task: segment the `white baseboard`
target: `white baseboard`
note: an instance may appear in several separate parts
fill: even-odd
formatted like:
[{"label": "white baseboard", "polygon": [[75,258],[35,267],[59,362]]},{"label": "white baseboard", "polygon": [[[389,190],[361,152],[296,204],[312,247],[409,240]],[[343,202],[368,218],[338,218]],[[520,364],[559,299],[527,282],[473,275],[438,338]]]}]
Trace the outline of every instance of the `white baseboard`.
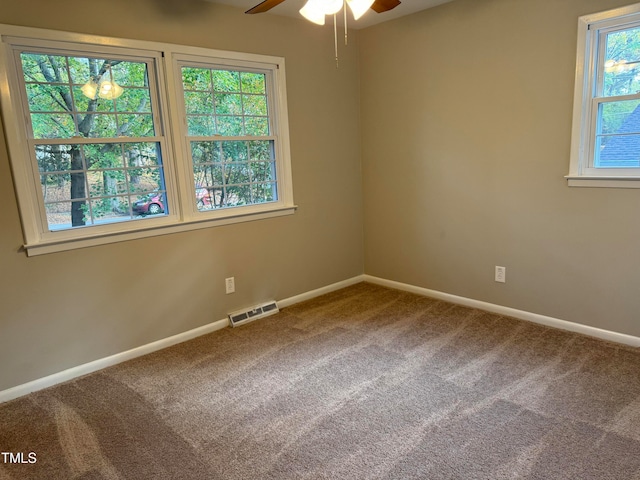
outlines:
[{"label": "white baseboard", "polygon": [[278,301],[278,306],[282,308],[314,298],[324,294],[328,293],[365,281],[365,275],[360,275],[355,277],[326,286],[282,300]]},{"label": "white baseboard", "polygon": [[223,319],[185,332],[116,354],[68,369],[0,392],[0,403],[14,399],[42,389],[47,388],[102,369],[136,358],[215,331],[228,326],[228,319]]},{"label": "white baseboard", "polygon": [[[368,275],[360,275],[355,277],[288,298],[278,301],[279,307],[284,308],[364,281],[442,300],[536,323],[635,347],[640,347],[640,338],[558,319],[546,316],[432,290]],[[62,371],[0,392],[0,403],[8,401],[73,379],[189,340],[229,326],[228,318],[203,326],[123,352]]]},{"label": "white baseboard", "polygon": [[[74,367],[65,370],[0,392],[0,403],[8,401],[73,379],[162,349],[181,343],[226,327],[230,324],[226,318],[203,326],[123,352]],[[314,290],[278,301],[279,307],[285,307],[349,286],[359,283],[364,280],[365,276],[361,275]]]},{"label": "white baseboard", "polygon": [[640,337],[633,336],[576,323],[512,308],[458,296],[394,281],[384,279],[369,275],[363,275],[363,281],[438,299],[449,302],[527,321],[564,330],[570,331],[634,347],[640,347]]}]

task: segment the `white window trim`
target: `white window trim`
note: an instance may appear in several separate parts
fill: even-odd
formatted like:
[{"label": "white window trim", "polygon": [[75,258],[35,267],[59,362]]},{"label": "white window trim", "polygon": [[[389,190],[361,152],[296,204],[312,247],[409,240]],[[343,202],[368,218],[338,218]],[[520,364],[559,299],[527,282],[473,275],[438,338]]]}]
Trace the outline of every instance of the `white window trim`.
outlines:
[{"label": "white window trim", "polygon": [[596,66],[593,53],[598,41],[598,32],[603,29],[640,21],[640,3],[580,17],[578,21],[578,32],[576,74],[575,81],[570,165],[569,174],[565,176],[568,182],[568,186],[574,187],[640,188],[640,169],[597,169],[589,168],[589,162],[594,144],[592,134],[595,115],[594,109],[598,106],[593,94],[594,90],[593,78],[596,73]]},{"label": "white window trim", "polygon": [[[284,58],[280,57],[225,51],[181,45],[106,37],[0,24],[0,103],[25,242],[24,248],[29,256],[186,231],[293,214],[296,209],[293,196]],[[45,231],[40,223],[40,208],[36,195],[40,186],[34,184],[35,176],[28,158],[26,131],[24,125],[28,124],[28,113],[19,101],[22,96],[13,61],[11,39],[20,38],[20,43],[47,41],[54,43],[69,42],[86,45],[88,50],[93,45],[103,48],[114,47],[137,51],[148,57],[157,57],[159,92],[167,149],[165,167],[166,187],[171,209],[169,215],[158,218],[116,223],[106,226],[93,226],[76,230]],[[273,90],[269,92],[274,111],[273,121],[277,122],[276,160],[277,164],[278,201],[247,206],[226,208],[209,212],[198,212],[193,202],[194,190],[191,165],[188,159],[183,117],[180,113],[179,89],[176,66],[178,58],[199,57],[235,66],[259,64],[271,70]]]}]

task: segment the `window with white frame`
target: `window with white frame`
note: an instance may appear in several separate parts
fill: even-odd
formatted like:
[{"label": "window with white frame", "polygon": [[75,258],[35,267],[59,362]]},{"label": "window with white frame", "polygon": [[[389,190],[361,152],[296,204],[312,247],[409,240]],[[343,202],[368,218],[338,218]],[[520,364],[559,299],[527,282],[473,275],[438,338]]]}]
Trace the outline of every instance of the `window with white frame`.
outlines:
[{"label": "window with white frame", "polygon": [[277,200],[278,194],[275,158],[275,139],[271,119],[268,89],[270,89],[269,71],[241,69],[190,60],[180,60],[178,64],[181,73],[184,113],[186,119],[187,139],[196,189],[197,208],[201,211],[242,205],[268,203]]},{"label": "window with white frame", "polygon": [[583,17],[579,19],[578,51],[570,171],[567,177],[570,186],[592,186],[640,188],[640,4]]},{"label": "window with white frame", "polygon": [[1,25],[0,86],[3,116],[25,238],[25,248],[30,255],[210,226],[288,214],[294,211],[292,192],[283,59],[148,42],[113,39]]},{"label": "window with white frame", "polygon": [[21,49],[15,53],[19,57],[18,73],[26,93],[24,111],[28,112],[27,139],[31,156],[37,166],[37,181],[40,185],[44,209],[43,226],[48,232],[132,220],[144,214],[166,215],[168,211],[162,154],[164,147],[162,123],[159,119],[155,73],[155,60],[151,58],[125,59],[117,57],[98,58],[41,49]]}]

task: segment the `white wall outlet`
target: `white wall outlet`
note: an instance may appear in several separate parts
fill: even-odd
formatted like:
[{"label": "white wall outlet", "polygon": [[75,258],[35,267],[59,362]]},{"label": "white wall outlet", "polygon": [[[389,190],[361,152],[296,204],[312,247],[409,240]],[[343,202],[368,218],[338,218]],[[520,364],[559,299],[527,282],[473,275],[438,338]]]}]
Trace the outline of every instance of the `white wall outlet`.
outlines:
[{"label": "white wall outlet", "polygon": [[498,282],[502,283],[506,283],[506,267],[500,266],[495,266],[495,281]]},{"label": "white wall outlet", "polygon": [[226,294],[230,294],[235,292],[235,281],[234,277],[230,277],[225,279]]}]

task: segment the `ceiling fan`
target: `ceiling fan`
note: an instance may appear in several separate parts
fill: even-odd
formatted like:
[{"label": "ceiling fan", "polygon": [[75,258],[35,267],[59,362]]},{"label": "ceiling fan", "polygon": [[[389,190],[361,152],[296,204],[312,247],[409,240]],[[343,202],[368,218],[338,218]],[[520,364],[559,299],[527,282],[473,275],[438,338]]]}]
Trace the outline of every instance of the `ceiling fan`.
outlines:
[{"label": "ceiling fan", "polygon": [[[319,25],[325,25],[325,16],[329,15],[333,16],[335,54],[336,66],[338,68],[338,40],[336,14],[344,7],[344,12],[345,46],[347,43],[347,4],[352,12],[355,20],[358,20],[364,13],[370,9],[378,13],[382,13],[390,10],[400,5],[401,0],[307,0],[306,4],[300,9],[300,14],[308,20]],[[264,0],[244,13],[250,14],[265,13],[285,0]]]},{"label": "ceiling fan", "polygon": [[[369,8],[378,13],[382,13],[390,10],[401,4],[400,0],[346,0],[353,12],[356,19],[366,12]],[[306,9],[311,15],[317,18],[319,13],[322,13],[322,23],[324,23],[324,14],[336,13],[331,11],[333,4],[336,8],[336,12],[343,6],[343,0],[309,0],[303,9],[301,9],[301,13],[306,16],[302,11]],[[285,0],[264,0],[244,13],[250,14],[265,13]]]}]

